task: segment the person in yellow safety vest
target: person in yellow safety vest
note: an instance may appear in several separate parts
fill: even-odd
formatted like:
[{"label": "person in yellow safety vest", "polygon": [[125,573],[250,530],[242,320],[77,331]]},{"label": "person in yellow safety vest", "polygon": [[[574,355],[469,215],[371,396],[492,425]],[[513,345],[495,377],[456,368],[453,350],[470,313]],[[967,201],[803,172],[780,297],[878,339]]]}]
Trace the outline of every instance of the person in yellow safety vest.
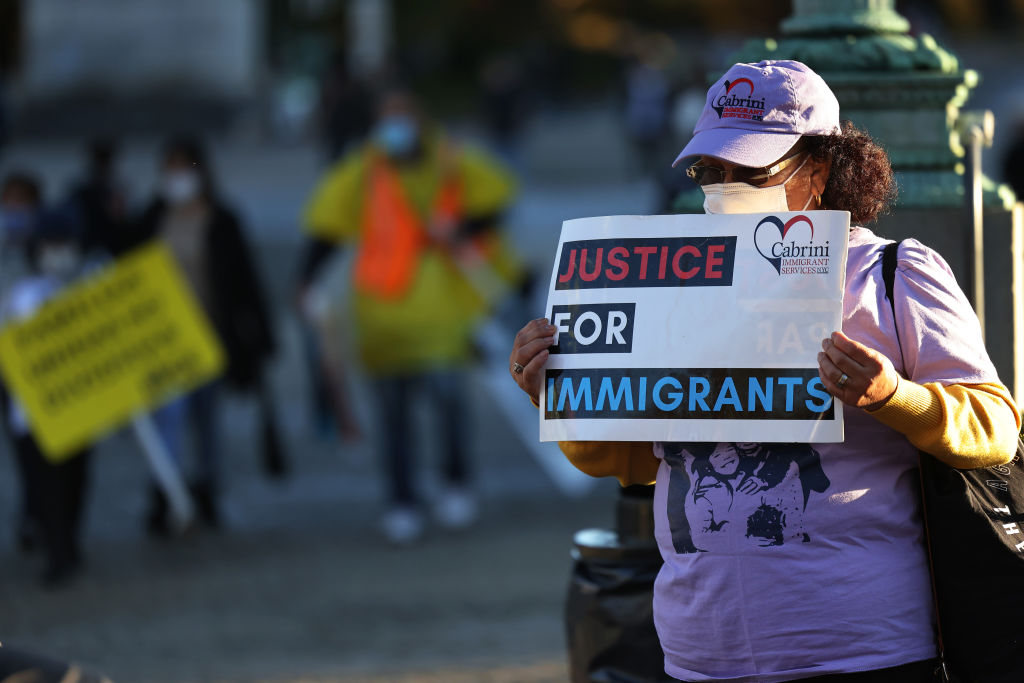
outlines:
[{"label": "person in yellow safety vest", "polygon": [[473,329],[503,293],[523,283],[527,273],[497,228],[500,218],[514,196],[514,182],[505,169],[481,152],[455,143],[425,119],[415,98],[405,90],[393,90],[382,95],[370,140],[331,168],[314,191],[305,210],[304,224],[311,241],[302,267],[301,290],[306,292],[319,267],[339,246],[355,248],[351,294],[356,346],[376,400],[382,461],[388,474],[390,506],[381,522],[386,538],[397,544],[413,542],[424,534],[425,521],[413,476],[413,460],[420,448],[411,432],[411,403],[415,393],[427,395],[443,447],[445,487],[433,506],[434,518],[446,528],[469,526],[477,517],[477,503],[470,485],[464,429],[468,423],[462,371],[473,358]]}]

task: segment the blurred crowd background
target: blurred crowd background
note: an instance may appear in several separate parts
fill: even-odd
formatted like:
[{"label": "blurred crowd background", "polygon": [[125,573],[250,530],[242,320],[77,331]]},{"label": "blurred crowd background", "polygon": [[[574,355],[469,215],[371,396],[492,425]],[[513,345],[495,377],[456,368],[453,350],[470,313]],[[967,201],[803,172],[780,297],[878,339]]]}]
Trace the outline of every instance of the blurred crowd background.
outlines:
[{"label": "blurred crowd background", "polygon": [[[747,38],[776,35],[791,3],[742,0],[437,0],[0,0],[0,298],[6,319],[27,313],[64,287],[155,238],[168,244],[231,357],[226,376],[154,411],[156,429],[188,482],[199,519],[185,534],[175,531],[131,429],[113,433],[58,467],[42,458],[13,397],[5,393],[0,460],[0,642],[81,661],[124,681],[290,680],[553,681],[566,678],[561,616],[572,534],[577,528],[610,523],[614,484],[568,484],[542,464],[528,402],[516,418],[518,395],[501,392],[512,333],[542,310],[561,220],[589,215],[669,213],[690,187],[682,170],[669,167],[700,113],[708,81]],[[1024,3],[1019,0],[896,2],[916,33],[929,33],[983,76],[969,104],[996,115],[995,144],[985,155],[985,172],[1024,191]],[[456,295],[451,284],[412,284],[344,248],[367,238],[356,204],[390,201],[396,216],[415,204],[428,233],[469,289]],[[355,168],[374,178],[375,200],[350,187]],[[406,235],[399,215],[381,243],[400,252]],[[351,297],[354,285],[384,293],[385,308]],[[378,340],[359,335],[359,323],[397,331]],[[449,165],[465,180],[451,198],[444,191]],[[394,297],[413,302],[400,312]]]}]

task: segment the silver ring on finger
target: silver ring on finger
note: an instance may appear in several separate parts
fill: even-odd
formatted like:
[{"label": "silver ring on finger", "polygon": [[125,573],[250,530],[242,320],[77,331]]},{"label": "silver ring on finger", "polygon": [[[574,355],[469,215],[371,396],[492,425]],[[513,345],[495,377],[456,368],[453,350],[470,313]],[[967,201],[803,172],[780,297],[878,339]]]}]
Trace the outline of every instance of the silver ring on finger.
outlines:
[{"label": "silver ring on finger", "polygon": [[846,373],[842,373],[840,377],[836,383],[839,388],[844,388],[849,379],[848,375]]},{"label": "silver ring on finger", "polygon": [[513,362],[512,369],[513,374],[518,375],[524,374],[525,367],[521,364],[517,362]]}]

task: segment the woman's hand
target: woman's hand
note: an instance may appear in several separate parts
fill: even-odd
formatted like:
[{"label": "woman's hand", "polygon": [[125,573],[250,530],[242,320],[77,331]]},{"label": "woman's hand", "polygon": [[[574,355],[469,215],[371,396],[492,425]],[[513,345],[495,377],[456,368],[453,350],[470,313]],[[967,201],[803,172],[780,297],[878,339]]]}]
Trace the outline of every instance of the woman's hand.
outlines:
[{"label": "woman's hand", "polygon": [[509,363],[510,372],[521,389],[528,394],[535,403],[539,403],[539,395],[543,380],[542,368],[549,355],[548,348],[554,344],[555,327],[549,324],[547,318],[539,318],[532,321],[522,328],[515,337],[514,344]]},{"label": "woman's hand", "polygon": [[834,396],[847,405],[870,410],[881,406],[895,393],[898,381],[898,375],[889,359],[879,352],[851,339],[841,332],[837,331],[822,341],[823,351],[818,354],[819,375],[826,389]]}]

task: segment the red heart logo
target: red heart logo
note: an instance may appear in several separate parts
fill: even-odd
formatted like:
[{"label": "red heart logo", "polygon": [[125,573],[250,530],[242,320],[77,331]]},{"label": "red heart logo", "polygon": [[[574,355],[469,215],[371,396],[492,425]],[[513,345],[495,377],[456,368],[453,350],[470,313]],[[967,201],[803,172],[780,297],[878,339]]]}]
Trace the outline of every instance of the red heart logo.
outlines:
[{"label": "red heart logo", "polygon": [[782,256],[773,256],[773,250],[769,245],[766,253],[758,239],[761,229],[766,226],[771,226],[768,230],[775,229],[779,235],[779,242],[772,242],[771,244],[781,243],[793,227],[802,223],[806,223],[810,230],[812,240],[814,227],[812,221],[806,216],[801,214],[791,218],[785,223],[779,218],[775,216],[767,216],[760,221],[755,228],[754,239],[756,251],[764,258],[781,274]]}]

